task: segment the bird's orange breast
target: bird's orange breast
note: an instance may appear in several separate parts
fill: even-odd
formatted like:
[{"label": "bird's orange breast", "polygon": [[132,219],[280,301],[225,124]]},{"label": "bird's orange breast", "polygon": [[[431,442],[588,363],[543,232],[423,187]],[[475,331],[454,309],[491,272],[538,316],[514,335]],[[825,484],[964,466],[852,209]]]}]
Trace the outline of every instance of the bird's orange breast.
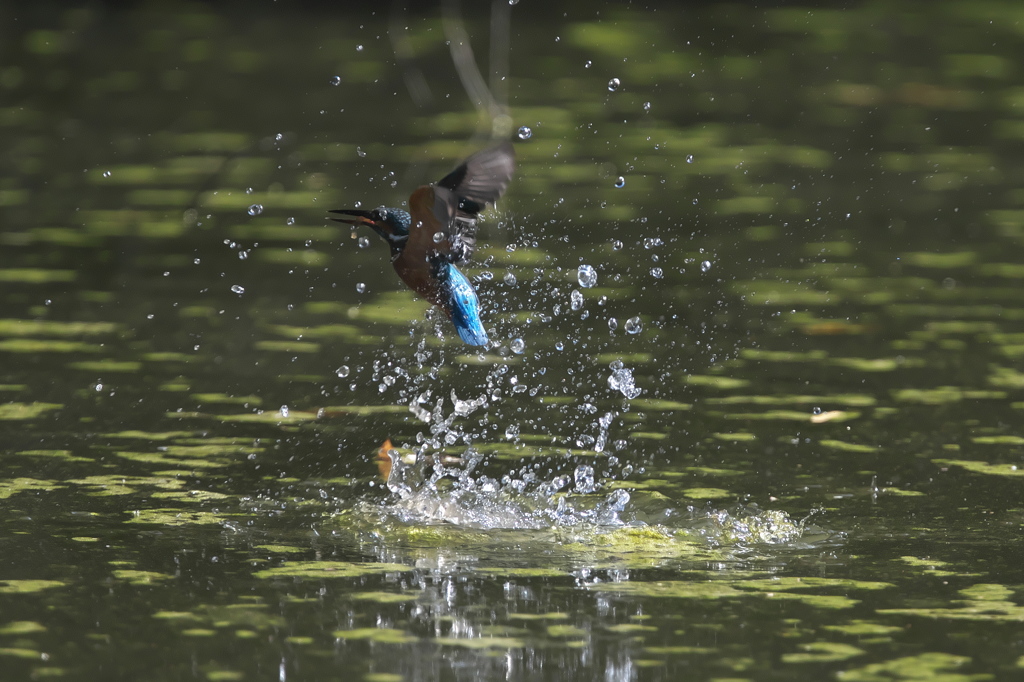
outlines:
[{"label": "bird's orange breast", "polygon": [[410,213],[412,220],[409,238],[404,249],[393,261],[393,266],[399,276],[408,286],[434,305],[444,308],[441,299],[438,284],[433,276],[431,265],[428,259],[436,247],[432,236],[442,228],[434,214],[434,192],[431,186],[422,186],[412,193],[409,201]]}]

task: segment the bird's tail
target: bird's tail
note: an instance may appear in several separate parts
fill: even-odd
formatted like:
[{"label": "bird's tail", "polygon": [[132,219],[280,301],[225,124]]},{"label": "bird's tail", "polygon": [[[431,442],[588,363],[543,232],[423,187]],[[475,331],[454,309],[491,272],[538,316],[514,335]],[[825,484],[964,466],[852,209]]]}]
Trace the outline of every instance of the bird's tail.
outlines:
[{"label": "bird's tail", "polygon": [[451,320],[463,342],[475,346],[486,346],[489,341],[480,317],[479,301],[476,293],[468,279],[457,269],[449,264],[448,269],[447,286],[449,287],[448,310]]}]

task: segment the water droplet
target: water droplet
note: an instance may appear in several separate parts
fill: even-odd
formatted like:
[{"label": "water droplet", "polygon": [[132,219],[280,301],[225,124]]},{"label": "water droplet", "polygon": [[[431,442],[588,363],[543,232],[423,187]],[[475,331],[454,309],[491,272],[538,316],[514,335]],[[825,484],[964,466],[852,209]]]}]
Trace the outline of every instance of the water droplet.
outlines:
[{"label": "water droplet", "polygon": [[625,186],[626,182],[625,178],[622,176],[618,176],[614,184],[615,188],[622,188]]},{"label": "water droplet", "polygon": [[239,295],[244,294],[245,290],[243,286],[236,284],[230,287],[231,291]]},{"label": "water droplet", "polygon": [[296,220],[294,217],[288,217],[285,224],[290,226],[295,224]]},{"label": "water droplet", "polygon": [[617,78],[613,78],[608,81],[607,88],[610,92],[614,92],[618,90],[621,84],[621,80]]},{"label": "water droplet", "polygon": [[563,342],[559,341],[555,345],[556,350],[560,351],[564,350],[564,346]]},{"label": "water droplet", "polygon": [[335,374],[340,378],[344,378],[350,375],[350,369],[347,365],[343,365],[335,370]]},{"label": "water droplet", "polygon": [[694,198],[692,201],[693,206],[698,204],[698,199]]},{"label": "water droplet", "polygon": [[515,286],[517,283],[517,279],[512,272],[506,272],[503,278],[504,283],[509,286]]},{"label": "water droplet", "polygon": [[712,265],[711,261],[706,260],[701,262],[700,267],[702,272],[707,272],[711,269]]},{"label": "water droplet", "polygon": [[337,86],[341,84],[342,80],[343,79],[339,76],[333,76],[330,80],[330,84],[333,86]]},{"label": "water droplet", "polygon": [[627,320],[624,325],[624,328],[627,333],[635,335],[641,332],[643,325],[640,317],[636,316]]},{"label": "water droplet", "polygon": [[685,160],[686,160],[687,163],[693,163],[694,159],[693,155],[691,154],[689,155],[687,155]]},{"label": "water droplet", "polygon": [[578,269],[578,281],[581,287],[590,288],[596,285],[598,277],[594,268],[589,265],[581,265]]},{"label": "water droplet", "polygon": [[247,212],[250,216],[255,216],[259,215],[263,212],[264,208],[261,204],[253,204],[248,207]]},{"label": "water droplet", "polygon": [[822,408],[817,406],[816,406],[812,408],[812,414],[816,415],[820,415],[822,412]]},{"label": "water droplet", "polygon": [[662,239],[657,237],[652,238],[645,238],[643,241],[643,245],[645,249],[651,249],[658,246],[662,246],[664,243]]},{"label": "water droplet", "polygon": [[624,245],[622,244],[624,243],[619,240],[613,240],[611,244],[613,250],[617,251],[622,249]]},{"label": "water droplet", "polygon": [[612,374],[608,379],[608,384],[611,389],[619,391],[628,399],[632,399],[638,397],[642,391],[640,388],[635,386],[632,370],[623,367],[621,361],[616,361],[611,364]]},{"label": "water droplet", "polygon": [[614,332],[618,327],[618,322],[616,318],[612,317],[608,321],[608,326],[610,330]]},{"label": "water droplet", "polygon": [[279,410],[279,415],[283,418],[287,418],[290,413],[290,408],[286,405],[282,405]]},{"label": "water droplet", "polygon": [[355,288],[358,293],[365,293],[365,292],[367,288],[366,284],[362,282],[360,282],[356,284]]},{"label": "water droplet", "polygon": [[511,6],[514,6],[518,4],[519,2],[519,0],[508,0],[508,4]]},{"label": "water droplet", "polygon": [[355,49],[356,49],[357,52],[362,52],[364,48],[364,46],[360,44],[361,45],[357,45]]},{"label": "water droplet", "polygon": [[365,151],[360,148],[362,147],[357,147],[356,151],[357,155],[361,158],[365,158],[367,154]]},{"label": "water droplet", "polygon": [[651,102],[648,101],[643,104],[643,109],[646,111],[650,111],[651,107]]},{"label": "water droplet", "polygon": [[524,140],[529,140],[532,136],[532,129],[527,126],[521,126],[518,130],[517,135],[519,139]]},{"label": "water droplet", "polygon": [[368,248],[370,245],[370,239],[365,236],[360,236],[357,241],[359,248]]},{"label": "water droplet", "polygon": [[572,290],[570,297],[571,301],[570,305],[572,310],[577,311],[583,308],[584,302],[584,298],[582,293],[578,290]]},{"label": "water droplet", "polygon": [[277,133],[274,138],[275,140],[279,142],[283,140],[283,136],[284,137],[282,133]]},{"label": "water droplet", "polygon": [[523,339],[517,338],[511,342],[510,347],[513,352],[517,354],[522,354],[525,350],[526,345]]},{"label": "water droplet", "polygon": [[440,231],[434,233],[432,238],[434,243],[440,243],[445,237],[444,232]]},{"label": "water droplet", "polygon": [[663,269],[659,267],[653,267],[650,270],[650,275],[656,279],[660,279],[664,277]]},{"label": "water droplet", "polygon": [[106,178],[111,177],[112,174],[111,171],[107,170],[108,171],[104,171],[102,175]]},{"label": "water droplet", "polygon": [[510,424],[506,429],[504,435],[507,440],[514,440],[518,438],[520,431],[519,425],[514,424]]}]

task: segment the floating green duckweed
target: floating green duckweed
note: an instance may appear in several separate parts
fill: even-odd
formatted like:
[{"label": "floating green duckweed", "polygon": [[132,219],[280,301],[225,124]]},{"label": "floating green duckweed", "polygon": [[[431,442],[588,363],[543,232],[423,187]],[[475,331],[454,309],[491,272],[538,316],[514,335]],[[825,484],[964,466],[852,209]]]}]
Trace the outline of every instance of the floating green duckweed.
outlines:
[{"label": "floating green duckweed", "polygon": [[135,361],[117,361],[109,360],[87,361],[82,361],[69,363],[68,366],[74,369],[99,373],[108,372],[120,372],[125,373],[138,372],[142,367],[142,363]]},{"label": "floating green duckweed", "polygon": [[121,569],[113,572],[115,578],[129,583],[133,585],[149,585],[158,583],[166,580],[173,579],[174,576],[150,571]]},{"label": "floating green duckweed", "polygon": [[782,661],[786,663],[821,663],[845,660],[864,654],[864,650],[848,644],[829,642],[814,642],[802,644],[798,647],[804,651],[797,653],[786,653],[781,656]]},{"label": "floating green duckweed", "polygon": [[70,450],[24,450],[14,454],[22,456],[46,458],[68,462],[92,462],[93,460],[89,458],[74,456]]},{"label": "floating green duckweed", "polygon": [[0,647],[0,656],[5,656],[33,660],[42,660],[43,656],[42,652],[33,649],[8,647]]},{"label": "floating green duckweed", "polygon": [[226,517],[208,512],[189,512],[176,509],[146,509],[132,512],[132,516],[128,519],[127,523],[135,523],[174,526],[207,525],[215,525],[225,523]]},{"label": "floating green duckweed", "polygon": [[39,592],[46,590],[64,586],[65,582],[54,580],[44,580],[23,579],[19,580],[0,580],[0,594],[26,594]]},{"label": "floating green duckweed", "polygon": [[988,675],[974,675],[958,674],[951,672],[971,662],[969,657],[937,652],[928,652],[917,655],[899,658],[884,662],[871,664],[858,668],[849,668],[838,673],[837,678],[843,682],[887,682],[891,680],[933,680],[945,682],[978,682],[992,678]]},{"label": "floating green duckweed", "polygon": [[0,500],[8,498],[15,494],[26,491],[50,491],[57,490],[64,487],[53,481],[29,478],[16,478],[14,479],[0,479]]},{"label": "floating green duckweed", "polygon": [[0,635],[26,635],[44,632],[48,629],[36,621],[13,621],[0,627]]},{"label": "floating green duckweed", "polygon": [[355,601],[369,601],[383,604],[402,603],[416,600],[419,594],[410,594],[390,592],[374,591],[369,592],[362,592],[351,595],[351,599]]},{"label": "floating green duckweed", "polygon": [[347,630],[337,630],[332,633],[335,638],[346,640],[366,640],[388,644],[406,644],[418,641],[417,637],[403,630],[391,628],[359,628]]},{"label": "floating green duckweed", "polygon": [[575,626],[564,624],[547,625],[546,633],[549,637],[558,638],[570,638],[585,637],[589,635],[589,631]]},{"label": "floating green duckweed", "polygon": [[891,626],[864,620],[853,620],[848,623],[837,625],[827,625],[822,628],[825,630],[835,632],[851,636],[862,637],[887,637],[891,635],[902,631],[903,628],[896,626]]},{"label": "floating green duckweed", "polygon": [[97,353],[102,350],[100,346],[77,341],[19,338],[0,340],[0,351],[16,353],[36,353],[40,352],[71,353],[80,352]]},{"label": "floating green duckweed", "polygon": [[360,562],[326,561],[309,561],[307,562],[290,562],[274,568],[257,571],[253,576],[263,579],[288,578],[306,579],[345,578],[358,577],[385,573],[406,572],[413,571],[412,567],[399,564]]},{"label": "floating green duckweed", "polygon": [[77,272],[73,270],[52,270],[32,268],[9,268],[0,270],[0,282],[12,282],[34,284],[40,284],[58,282],[70,282],[76,280]]},{"label": "floating green duckweed", "polygon": [[621,623],[619,624],[611,625],[604,627],[605,631],[611,632],[616,634],[637,635],[645,633],[658,631],[658,627],[634,623]]},{"label": "floating green duckweed", "polygon": [[695,487],[683,490],[683,494],[691,499],[710,500],[723,499],[735,497],[735,493],[720,488],[702,487]]},{"label": "floating green duckweed", "polygon": [[61,404],[49,403],[25,403],[11,402],[13,403],[0,404],[0,421],[14,421],[35,419],[47,413],[65,407]]},{"label": "floating green duckweed", "polygon": [[552,612],[548,613],[510,613],[506,616],[509,620],[530,621],[557,620],[562,620],[570,618],[569,614],[561,612]]},{"label": "floating green duckweed", "polygon": [[472,638],[450,637],[440,637],[433,640],[436,644],[443,646],[461,647],[461,648],[482,650],[493,649],[517,649],[527,647],[526,641],[522,639],[511,637],[482,637]]},{"label": "floating green duckweed", "polygon": [[748,380],[724,376],[712,375],[698,375],[690,374],[685,377],[684,382],[689,385],[700,386],[705,386],[722,390],[726,390],[747,387],[750,383]]},{"label": "floating green duckweed", "polygon": [[931,460],[937,465],[947,467],[954,466],[962,468],[973,473],[1000,476],[1014,478],[1024,476],[1024,468],[1020,468],[1017,464],[991,464],[983,461],[940,459]]},{"label": "floating green duckweed", "polygon": [[824,439],[818,442],[823,446],[835,450],[846,452],[873,454],[878,453],[880,450],[878,446],[851,443],[838,440]]}]

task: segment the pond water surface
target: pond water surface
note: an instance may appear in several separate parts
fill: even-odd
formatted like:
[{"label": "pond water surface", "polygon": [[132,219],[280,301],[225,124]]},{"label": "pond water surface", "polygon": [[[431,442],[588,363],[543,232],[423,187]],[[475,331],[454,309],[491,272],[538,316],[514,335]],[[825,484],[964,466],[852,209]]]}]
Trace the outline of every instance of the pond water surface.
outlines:
[{"label": "pond water surface", "polygon": [[[0,9],[0,661],[9,679],[240,680],[1013,680],[1024,670],[1022,539],[1024,474],[1024,7],[1017,2],[846,3],[842,10],[803,5],[522,3],[354,11],[323,7],[15,3]],[[377,236],[326,220],[328,209],[400,205],[417,185],[436,180],[494,136],[514,140],[519,166],[507,195],[487,214],[470,276],[479,290],[491,346],[475,350],[399,281]]]}]

